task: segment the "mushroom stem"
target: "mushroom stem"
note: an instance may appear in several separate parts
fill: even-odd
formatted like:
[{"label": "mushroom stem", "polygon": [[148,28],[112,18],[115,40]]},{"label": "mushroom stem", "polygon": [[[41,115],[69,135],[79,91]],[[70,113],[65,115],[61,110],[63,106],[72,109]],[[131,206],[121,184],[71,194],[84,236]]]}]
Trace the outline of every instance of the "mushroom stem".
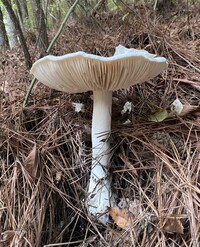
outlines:
[{"label": "mushroom stem", "polygon": [[111,118],[112,96],[112,91],[96,90],[93,95],[93,107],[92,130],[92,166],[88,190],[89,194],[88,203],[88,209],[91,214],[96,216],[101,214],[103,215],[99,218],[103,223],[107,223],[109,215],[105,214],[107,207],[111,205],[111,192],[110,188],[111,183],[109,175],[107,171],[110,163],[111,154],[110,153],[110,147],[109,138],[111,127]]}]

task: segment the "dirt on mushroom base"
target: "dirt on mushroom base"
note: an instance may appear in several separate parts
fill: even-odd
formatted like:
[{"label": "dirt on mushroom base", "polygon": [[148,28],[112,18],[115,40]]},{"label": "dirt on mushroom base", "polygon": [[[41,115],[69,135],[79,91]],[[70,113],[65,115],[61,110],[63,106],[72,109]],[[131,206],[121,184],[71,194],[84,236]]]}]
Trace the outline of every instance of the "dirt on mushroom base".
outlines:
[{"label": "dirt on mushroom base", "polygon": [[[53,51],[54,56],[81,50],[98,55],[111,56],[115,46],[121,43],[127,46],[136,48],[140,47],[169,58],[169,68],[167,73],[145,84],[114,93],[113,107],[112,140],[114,153],[111,169],[113,173],[113,190],[117,193],[119,202],[123,198],[140,208],[139,214],[128,206],[133,221],[128,230],[116,226],[116,221],[105,229],[97,230],[96,221],[89,221],[84,207],[85,189],[89,174],[91,148],[90,135],[92,99],[83,94],[69,95],[50,90],[40,84],[35,87],[28,106],[22,112],[21,105],[24,94],[30,82],[28,73],[22,65],[23,60],[18,50],[5,53],[9,59],[3,60],[0,73],[3,79],[1,87],[1,127],[0,131],[1,145],[1,174],[0,201],[2,209],[0,213],[1,220],[0,229],[6,245],[28,246],[27,240],[34,246],[65,242],[73,246],[147,246],[151,242],[154,247],[162,241],[167,247],[174,242],[179,246],[190,246],[199,236],[199,186],[199,146],[200,116],[198,110],[184,116],[171,118],[159,123],[147,121],[148,115],[160,108],[170,110],[172,102],[178,97],[184,104],[199,105],[199,63],[198,58],[200,54],[199,35],[196,25],[198,18],[197,14],[191,17],[187,31],[180,27],[186,22],[186,15],[182,14],[169,25],[169,20],[162,19],[162,23],[153,21],[151,12],[138,9],[137,17],[130,13],[122,23],[122,18],[126,12],[100,14],[92,22],[85,17],[80,21],[69,24]],[[71,102],[85,103],[85,112],[76,114]],[[120,114],[126,101],[132,102],[133,108],[131,113]],[[177,218],[183,227],[184,235],[179,233],[177,225]],[[124,125],[128,118],[132,124]],[[102,234],[101,238],[98,231]]]}]

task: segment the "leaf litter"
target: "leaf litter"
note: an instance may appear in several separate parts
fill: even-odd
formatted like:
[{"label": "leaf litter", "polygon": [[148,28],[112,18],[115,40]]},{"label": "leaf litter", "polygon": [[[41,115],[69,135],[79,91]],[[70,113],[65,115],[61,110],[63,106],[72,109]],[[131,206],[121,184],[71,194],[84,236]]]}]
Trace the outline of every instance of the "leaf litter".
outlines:
[{"label": "leaf litter", "polygon": [[[125,6],[118,12],[99,13],[92,19],[83,15],[81,21],[77,20],[68,23],[53,52],[56,55],[82,50],[89,53],[105,56],[113,55],[115,45],[120,43],[128,47],[141,48],[166,57],[169,63],[168,71],[149,82],[114,93],[111,143],[113,154],[110,169],[113,175],[113,188],[118,200],[125,197],[127,202],[126,208],[108,209],[112,217],[109,225],[103,228],[98,226],[97,219],[90,219],[85,208],[86,189],[91,165],[91,149],[90,132],[92,111],[90,93],[71,95],[61,93],[47,88],[39,83],[35,86],[28,104],[23,110],[21,107],[24,96],[30,82],[30,76],[23,64],[23,58],[19,48],[2,53],[0,71],[1,75],[0,156],[1,160],[0,207],[0,225],[1,243],[11,246],[64,246],[123,246],[158,246],[161,242],[163,246],[198,246],[200,234],[199,215],[200,210],[199,141],[200,122],[199,105],[200,94],[199,87],[200,50],[198,21],[200,13],[191,5],[192,11],[189,15],[190,21],[188,25],[187,15],[182,11],[174,20],[169,14],[163,18],[157,12],[157,17],[147,8]],[[184,106],[190,106],[186,113],[165,118],[161,121],[149,122],[147,116],[161,108],[170,113],[171,105],[177,97]],[[84,112],[75,112],[73,102],[84,104]],[[133,106],[131,112],[120,113],[128,100]],[[34,44],[30,45],[31,54],[36,60],[39,55],[35,53]],[[123,124],[127,119],[131,119],[128,125]],[[139,214],[137,206],[130,208],[135,202],[139,207]]]}]

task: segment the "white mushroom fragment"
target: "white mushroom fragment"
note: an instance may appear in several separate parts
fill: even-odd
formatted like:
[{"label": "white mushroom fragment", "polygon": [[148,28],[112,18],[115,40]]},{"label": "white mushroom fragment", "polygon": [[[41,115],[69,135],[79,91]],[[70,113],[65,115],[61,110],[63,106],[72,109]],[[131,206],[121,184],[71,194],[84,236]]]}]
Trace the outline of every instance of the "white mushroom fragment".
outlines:
[{"label": "white mushroom fragment", "polygon": [[112,95],[112,91],[124,88],[128,88],[132,85],[146,81],[156,76],[166,68],[166,59],[163,57],[157,57],[144,50],[128,49],[120,45],[116,49],[114,56],[110,57],[104,57],[88,54],[84,52],[78,52],[61,56],[47,56],[35,62],[30,72],[40,81],[44,84],[54,89],[70,93],[77,93],[89,91],[93,91],[93,106],[92,129],[92,166],[88,190],[89,196],[87,202],[88,210],[92,215],[99,216],[102,223],[107,223],[108,219],[106,212],[108,206],[112,206],[113,202],[111,191],[111,181],[108,172],[111,156],[110,151],[109,136],[111,132],[111,117]]},{"label": "white mushroom fragment", "polygon": [[82,103],[80,103],[72,102],[72,106],[75,108],[75,112],[79,113],[80,112],[85,112],[84,104]]},{"label": "white mushroom fragment", "polygon": [[123,110],[121,112],[122,115],[126,113],[126,112],[131,113],[132,109],[133,105],[132,107],[132,102],[127,101],[124,105],[123,108]]}]

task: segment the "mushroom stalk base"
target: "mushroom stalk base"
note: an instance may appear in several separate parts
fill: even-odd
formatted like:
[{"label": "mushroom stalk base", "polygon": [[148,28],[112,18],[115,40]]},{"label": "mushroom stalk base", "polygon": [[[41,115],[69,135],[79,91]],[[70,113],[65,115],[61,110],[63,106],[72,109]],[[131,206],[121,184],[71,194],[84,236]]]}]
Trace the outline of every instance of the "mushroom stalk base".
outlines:
[{"label": "mushroom stalk base", "polygon": [[109,139],[111,127],[111,118],[112,96],[112,91],[94,91],[93,100],[93,108],[92,131],[92,166],[90,178],[88,191],[89,195],[87,203],[89,213],[95,216],[100,216],[99,219],[104,223],[108,223],[108,213],[106,215],[107,207],[112,206],[113,199],[111,195],[111,183],[108,171],[111,156],[110,151],[110,146]]}]

